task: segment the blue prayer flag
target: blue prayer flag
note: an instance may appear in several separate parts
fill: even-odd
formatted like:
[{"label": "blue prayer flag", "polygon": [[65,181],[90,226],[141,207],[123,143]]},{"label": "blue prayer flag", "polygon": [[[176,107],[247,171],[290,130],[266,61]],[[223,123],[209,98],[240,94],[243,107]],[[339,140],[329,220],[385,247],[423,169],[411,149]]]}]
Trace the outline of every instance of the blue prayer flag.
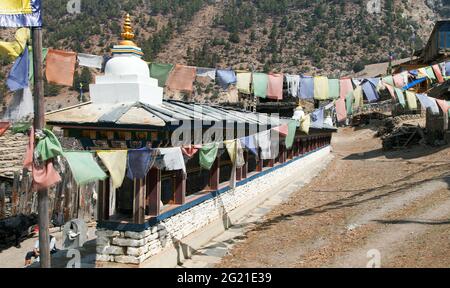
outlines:
[{"label": "blue prayer flag", "polygon": [[227,89],[230,84],[234,84],[237,83],[237,78],[235,72],[232,70],[217,70],[216,73],[218,83],[223,89]]},{"label": "blue prayer flag", "polygon": [[301,76],[300,80],[299,91],[299,97],[302,99],[313,99],[314,97],[314,78],[310,76]]},{"label": "blue prayer flag", "polygon": [[11,91],[15,91],[29,87],[29,79],[28,74],[29,70],[28,47],[25,47],[25,49],[21,56],[17,58],[9,74],[7,81],[7,86]]},{"label": "blue prayer flag", "polygon": [[25,0],[21,1],[13,0],[0,0],[0,27],[41,27],[42,25],[41,4],[41,0]]}]

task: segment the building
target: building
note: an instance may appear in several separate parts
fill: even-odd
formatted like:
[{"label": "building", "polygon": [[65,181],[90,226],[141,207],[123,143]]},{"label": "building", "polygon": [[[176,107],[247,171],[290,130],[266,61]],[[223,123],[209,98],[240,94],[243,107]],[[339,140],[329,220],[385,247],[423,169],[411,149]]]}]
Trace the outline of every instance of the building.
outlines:
[{"label": "building", "polygon": [[[329,144],[335,127],[326,126],[318,128],[311,127],[309,135],[297,131],[292,149],[286,149],[283,136],[276,139],[272,144],[279,147],[279,153],[274,154],[273,159],[262,160],[248,151],[244,151],[245,166],[235,169],[227,153],[219,153],[210,171],[200,169],[198,155],[187,161],[187,176],[181,171],[168,171],[155,167],[150,170],[145,180],[139,181],[126,179],[121,187],[113,190],[109,178],[99,184],[98,199],[97,259],[99,267],[106,262],[145,265],[174,266],[185,258],[195,249],[228,227],[231,218],[244,214],[275,192],[266,189],[268,184],[281,183],[286,176],[301,172],[295,169],[307,169],[330,152]],[[142,51],[132,42],[131,27],[128,18],[124,28],[123,41],[112,49],[113,57],[106,65],[105,75],[96,77],[96,83],[91,85],[91,102],[48,113],[46,117],[47,124],[64,129],[64,136],[78,138],[86,150],[129,149],[145,147],[172,147],[174,140],[182,134],[192,135],[191,142],[182,144],[195,144],[211,131],[215,133],[214,139],[235,139],[277,127],[289,122],[290,118],[279,118],[269,115],[228,108],[177,101],[164,100],[162,90],[155,79],[150,78],[148,65],[141,59]],[[235,177],[236,183],[229,184]]]}]

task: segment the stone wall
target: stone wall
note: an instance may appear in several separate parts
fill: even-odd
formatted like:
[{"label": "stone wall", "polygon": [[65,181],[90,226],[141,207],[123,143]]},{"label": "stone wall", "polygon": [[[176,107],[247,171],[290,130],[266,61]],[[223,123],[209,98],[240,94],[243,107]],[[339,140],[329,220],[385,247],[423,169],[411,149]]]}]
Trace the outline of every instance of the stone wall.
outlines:
[{"label": "stone wall", "polygon": [[112,262],[130,264],[140,264],[164,251],[178,245],[186,237],[198,231],[214,221],[222,220],[224,226],[228,226],[229,216],[234,210],[251,202],[264,201],[271,193],[276,194],[287,181],[292,181],[292,177],[302,171],[316,175],[320,171],[315,171],[314,167],[330,153],[330,147],[326,147],[315,152],[290,162],[289,164],[274,170],[245,184],[211,199],[162,221],[158,224],[141,232],[121,231],[115,231],[98,228],[97,233],[97,252],[96,261],[101,262]]}]

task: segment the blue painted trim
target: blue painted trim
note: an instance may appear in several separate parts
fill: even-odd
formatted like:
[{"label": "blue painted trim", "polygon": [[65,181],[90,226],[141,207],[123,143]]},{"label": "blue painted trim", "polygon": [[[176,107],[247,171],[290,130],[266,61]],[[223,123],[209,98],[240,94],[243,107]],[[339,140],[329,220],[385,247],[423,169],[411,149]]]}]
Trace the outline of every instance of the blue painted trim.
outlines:
[{"label": "blue painted trim", "polygon": [[[214,198],[231,190],[231,187],[226,187],[212,192],[197,199],[180,206],[162,214],[150,220],[143,224],[128,223],[104,222],[100,222],[97,224],[97,228],[102,228],[110,230],[119,231],[126,231],[141,232],[177,214],[187,210],[202,203],[206,201]],[[328,145],[321,148],[319,148],[293,159],[261,172],[247,178],[237,183],[236,187],[242,186],[252,181],[302,159],[307,156],[326,148],[331,145]]]}]

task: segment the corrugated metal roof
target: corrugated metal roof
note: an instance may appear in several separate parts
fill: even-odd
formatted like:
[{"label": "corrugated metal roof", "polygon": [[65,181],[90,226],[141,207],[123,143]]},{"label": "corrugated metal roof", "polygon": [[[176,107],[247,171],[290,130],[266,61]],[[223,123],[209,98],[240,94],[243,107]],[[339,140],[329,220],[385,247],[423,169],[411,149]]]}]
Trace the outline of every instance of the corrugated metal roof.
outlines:
[{"label": "corrugated metal roof", "polygon": [[126,103],[111,105],[100,105],[89,102],[76,106],[51,112],[46,114],[47,122],[54,124],[85,124],[108,123],[134,125],[147,125],[156,126],[177,125],[176,123],[180,121],[208,121],[212,123],[225,120],[227,124],[236,124],[265,125],[274,126],[288,123],[289,119],[281,119],[261,113],[256,113],[230,108],[170,100],[165,100],[162,105],[149,105],[138,102],[134,103]]}]

